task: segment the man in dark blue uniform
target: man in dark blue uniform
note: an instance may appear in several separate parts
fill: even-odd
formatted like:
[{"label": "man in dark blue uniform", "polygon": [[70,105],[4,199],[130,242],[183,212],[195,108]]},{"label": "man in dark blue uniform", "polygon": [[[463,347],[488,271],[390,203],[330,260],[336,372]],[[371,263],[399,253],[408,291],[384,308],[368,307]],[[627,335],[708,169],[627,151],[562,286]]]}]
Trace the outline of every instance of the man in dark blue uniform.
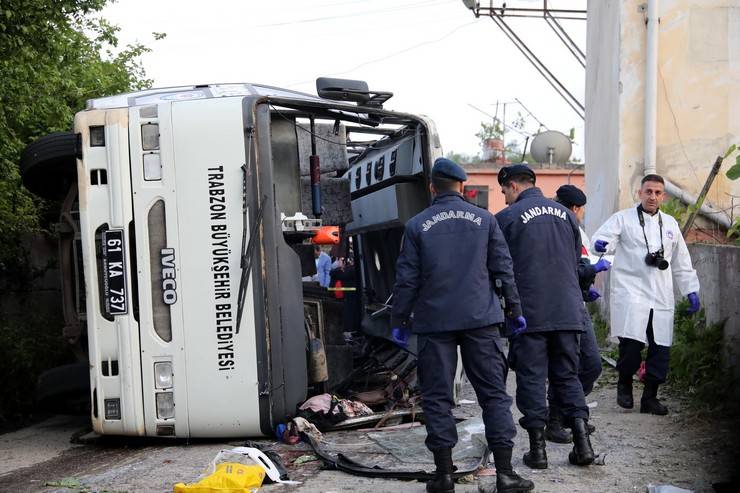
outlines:
[{"label": "man in dark blue uniform", "polygon": [[[453,384],[459,346],[466,375],[473,386],[481,406],[488,445],[493,454],[497,473],[497,491],[502,492],[526,492],[533,489],[533,483],[520,477],[512,470],[511,459],[515,429],[511,412],[511,397],[506,393],[505,384],[508,369],[498,327],[507,319],[510,330],[517,333],[526,329],[526,322],[522,316],[508,248],[495,219],[489,212],[465,201],[461,194],[466,175],[463,169],[448,159],[440,158],[433,165],[431,191],[435,195],[432,205],[406,223],[401,253],[397,261],[392,320],[394,338],[403,344],[411,331],[418,335],[418,370],[427,430],[426,446],[433,452],[436,468],[436,478],[427,483],[427,492],[454,492],[452,450],[458,439],[453,414]],[[495,280],[499,280],[506,307],[506,315],[494,290]]]},{"label": "man in dark blue uniform", "polygon": [[573,433],[574,447],[568,458],[572,464],[587,465],[593,462],[594,456],[587,430],[588,410],[578,375],[579,334],[584,330],[583,308],[577,268],[581,252],[581,239],[576,218],[567,208],[545,197],[535,185],[536,176],[527,165],[514,165],[500,169],[498,177],[508,207],[495,216],[509,246],[514,266],[515,279],[521,299],[523,312],[528,322],[528,331],[510,339],[509,361],[516,374],[517,383],[516,402],[523,415],[519,424],[529,432],[530,451],[524,455],[524,461],[530,468],[547,469],[547,460],[544,429],[548,418],[546,383],[548,379],[557,405]]},{"label": "man in dark blue uniform", "polygon": [[[583,304],[583,310],[585,329],[579,339],[579,356],[578,377],[583,389],[584,396],[588,396],[601,373],[601,359],[590,315]],[[605,258],[592,259],[587,250],[590,242],[583,228],[579,226],[582,244],[578,268],[579,284],[584,302],[593,302],[601,296],[592,286],[597,273],[608,270],[612,264]],[[553,387],[548,387],[549,420],[545,432],[547,440],[558,443],[570,443],[572,439],[571,431],[563,427],[563,417],[558,408],[554,398]],[[554,200],[569,209],[575,216],[580,224],[583,220],[587,198],[585,193],[573,185],[568,184],[559,187]],[[589,434],[593,433],[594,427],[588,423]]]}]

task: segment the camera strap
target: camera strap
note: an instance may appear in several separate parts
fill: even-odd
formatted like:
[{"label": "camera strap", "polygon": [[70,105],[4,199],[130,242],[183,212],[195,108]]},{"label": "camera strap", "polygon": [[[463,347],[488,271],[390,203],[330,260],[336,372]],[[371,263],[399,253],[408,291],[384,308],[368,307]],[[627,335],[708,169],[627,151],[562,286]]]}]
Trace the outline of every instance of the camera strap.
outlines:
[{"label": "camera strap", "polygon": [[[646,247],[648,255],[650,254],[649,243],[646,234],[645,228],[645,224],[642,205],[640,203],[637,207],[638,220],[641,226]],[[657,211],[660,235],[660,241],[661,245],[659,251],[664,251],[662,229],[663,228],[662,217],[659,210]]]}]

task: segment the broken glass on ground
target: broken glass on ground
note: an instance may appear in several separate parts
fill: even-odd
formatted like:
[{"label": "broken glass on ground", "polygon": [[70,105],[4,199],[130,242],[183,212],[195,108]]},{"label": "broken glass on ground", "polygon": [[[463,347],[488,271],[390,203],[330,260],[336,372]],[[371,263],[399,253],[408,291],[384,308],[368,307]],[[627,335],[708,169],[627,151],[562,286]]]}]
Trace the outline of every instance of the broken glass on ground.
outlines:
[{"label": "broken glass on ground", "polygon": [[[365,476],[405,479],[427,479],[432,477],[435,468],[432,453],[425,447],[426,429],[419,427],[392,431],[374,431],[363,433],[358,432],[326,435],[321,442],[313,441],[312,445],[316,453],[330,467],[350,473]],[[482,419],[478,417],[462,421],[457,424],[459,440],[453,451],[453,459],[457,467],[456,476],[463,476],[473,472],[486,463],[488,454]]]}]

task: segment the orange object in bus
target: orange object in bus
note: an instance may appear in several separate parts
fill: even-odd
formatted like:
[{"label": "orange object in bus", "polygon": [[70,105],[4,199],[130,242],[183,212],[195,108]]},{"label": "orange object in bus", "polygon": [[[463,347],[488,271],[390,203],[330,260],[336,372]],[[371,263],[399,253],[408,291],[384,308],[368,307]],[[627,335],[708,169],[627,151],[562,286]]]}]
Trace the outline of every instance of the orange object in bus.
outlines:
[{"label": "orange object in bus", "polygon": [[312,238],[312,243],[315,244],[325,245],[330,244],[338,244],[340,241],[339,226],[322,226],[316,233]]}]

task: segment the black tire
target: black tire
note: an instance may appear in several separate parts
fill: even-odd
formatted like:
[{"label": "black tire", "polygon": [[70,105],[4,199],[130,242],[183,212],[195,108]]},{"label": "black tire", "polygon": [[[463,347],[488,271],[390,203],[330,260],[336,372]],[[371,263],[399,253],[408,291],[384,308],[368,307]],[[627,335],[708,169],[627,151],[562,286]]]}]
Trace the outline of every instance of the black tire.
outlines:
[{"label": "black tire", "polygon": [[65,365],[47,370],[39,376],[36,389],[36,399],[37,409],[60,414],[88,414],[90,409],[90,373],[89,364],[85,362]]},{"label": "black tire", "polygon": [[71,186],[76,180],[76,160],[78,152],[77,136],[72,132],[54,132],[38,139],[27,146],[21,154],[20,163],[20,168],[22,180],[25,187],[37,196],[48,199],[57,200],[63,199]]}]

